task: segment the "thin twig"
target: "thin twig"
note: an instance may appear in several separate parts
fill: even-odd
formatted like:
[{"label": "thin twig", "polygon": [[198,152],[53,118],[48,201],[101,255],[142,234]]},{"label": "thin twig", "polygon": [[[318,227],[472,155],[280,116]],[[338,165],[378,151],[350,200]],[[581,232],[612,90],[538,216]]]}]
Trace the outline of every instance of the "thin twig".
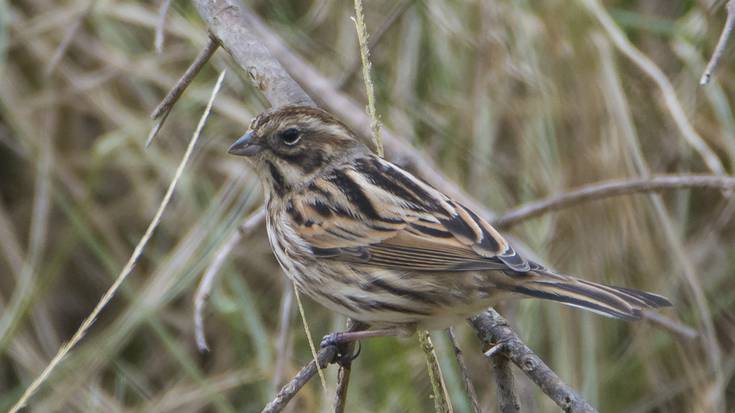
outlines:
[{"label": "thin twig", "polygon": [[351,361],[340,366],[337,373],[337,385],[335,394],[334,413],[344,413],[346,405],[347,394],[350,380],[351,370]]},{"label": "thin twig", "polygon": [[376,112],[375,103],[374,88],[371,76],[371,71],[370,52],[368,46],[368,38],[367,29],[364,20],[364,16],[362,4],[362,0],[354,0],[355,12],[355,18],[352,19],[356,27],[362,64],[362,71],[368,102],[367,107],[367,111],[371,121],[371,125],[372,137],[378,156],[383,157],[384,153],[381,135],[381,125]]},{"label": "thin twig", "polygon": [[498,403],[500,413],[516,413],[520,412],[520,404],[509,360],[504,354],[497,354],[489,358],[495,378]]},{"label": "thin twig", "polygon": [[[297,373],[278,393],[273,400],[264,407],[261,413],[275,413],[280,412],[295,395],[317,372],[324,368],[330,363],[334,362],[338,351],[336,346],[328,346],[321,349],[316,357],[316,361],[312,360]],[[317,361],[319,367],[317,369]]]},{"label": "thin twig", "polygon": [[182,175],[211,110],[215,98],[220,88],[226,72],[222,71],[214,87],[209,101],[182,159],[157,211],[141,239],[135,248],[128,261],[112,285],[106,292],[69,341],[62,346],[40,375],[29,386],[18,401],[14,404],[9,413],[14,413],[21,409],[35,392],[48,378],[52,372],[61,361],[87,333],[94,323],[103,309],[109,302],[134,268],[144,249],[156,229],[167,206],[173,194],[175,187]]},{"label": "thin twig", "polygon": [[707,85],[711,80],[713,73],[716,69],[724,53],[735,26],[735,0],[729,0],[725,8],[727,13],[726,21],[715,49],[710,59],[700,80],[700,85]]},{"label": "thin twig", "polygon": [[479,413],[481,412],[476,391],[470,377],[469,371],[465,362],[463,354],[455,335],[454,331],[454,327],[449,327],[447,330],[454,352],[456,360],[462,375],[464,386],[468,396],[473,413]]},{"label": "thin twig", "polygon": [[506,356],[515,364],[528,375],[530,379],[540,387],[542,391],[554,401],[563,411],[573,413],[591,413],[597,411],[590,404],[575,391],[563,382],[517,335],[508,325],[507,321],[494,310],[490,309],[484,312],[474,316],[469,319],[479,338],[489,345],[503,344],[499,347],[498,356]]},{"label": "thin twig", "polygon": [[453,409],[449,395],[446,387],[433,343],[432,343],[429,331],[423,330],[418,330],[417,336],[424,354],[427,365],[428,373],[432,388],[434,399],[435,411],[438,413],[452,413]]},{"label": "thin twig", "polygon": [[162,0],[161,5],[159,9],[158,21],[156,25],[155,34],[154,46],[157,53],[162,53],[163,49],[165,31],[165,27],[166,17],[171,4],[171,0]]},{"label": "thin twig", "polygon": [[[337,385],[335,394],[334,413],[341,413],[345,412],[347,394],[350,380],[351,366],[354,356],[355,358],[354,351],[355,343],[351,342],[343,346],[340,350],[341,354],[341,358],[338,362],[340,366],[337,375]],[[348,318],[347,323],[346,331],[350,332],[363,330],[368,328],[368,325],[349,319]]]},{"label": "thin twig", "polygon": [[237,231],[233,232],[217,253],[215,257],[208,267],[201,279],[195,293],[194,306],[194,315],[195,335],[197,346],[200,352],[204,352],[209,350],[206,340],[204,329],[203,313],[213,285],[221,268],[234,247],[239,243],[242,238],[251,234],[259,225],[263,220],[265,216],[265,212],[262,208],[251,214],[242,224]]},{"label": "thin twig", "polygon": [[546,213],[570,207],[580,203],[603,199],[610,197],[635,193],[654,192],[666,190],[701,188],[710,188],[724,190],[730,190],[735,189],[735,177],[704,175],[673,175],[669,176],[656,176],[648,178],[641,178],[606,181],[587,185],[571,191],[526,204],[507,212],[493,222],[495,226],[506,229],[521,222]]},{"label": "thin twig", "polygon": [[148,147],[157,135],[170,112],[173,106],[181,96],[185,90],[202,68],[206,62],[210,59],[219,46],[218,41],[210,36],[206,46],[198,55],[182,76],[167,94],[151,114],[151,118],[157,121],[148,136],[145,147]]}]

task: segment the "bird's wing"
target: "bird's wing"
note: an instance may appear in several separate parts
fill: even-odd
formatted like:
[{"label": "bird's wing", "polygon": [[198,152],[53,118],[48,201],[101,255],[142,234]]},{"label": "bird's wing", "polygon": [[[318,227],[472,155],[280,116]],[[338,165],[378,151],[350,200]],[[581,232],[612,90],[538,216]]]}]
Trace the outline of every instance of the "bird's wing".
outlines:
[{"label": "bird's wing", "polygon": [[527,272],[541,267],[522,258],[491,225],[472,211],[394,165],[376,157],[366,157],[334,170],[314,180],[302,190],[294,193],[286,203],[285,216],[291,227],[320,258],[364,263],[389,268],[428,271],[504,270],[510,274]]}]

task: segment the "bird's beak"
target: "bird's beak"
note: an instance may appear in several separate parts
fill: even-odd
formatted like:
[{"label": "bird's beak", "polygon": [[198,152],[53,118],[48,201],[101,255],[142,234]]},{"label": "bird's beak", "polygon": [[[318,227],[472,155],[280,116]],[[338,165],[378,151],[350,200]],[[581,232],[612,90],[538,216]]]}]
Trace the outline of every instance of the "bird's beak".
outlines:
[{"label": "bird's beak", "polygon": [[261,151],[261,146],[253,142],[254,138],[254,134],[253,131],[249,131],[241,137],[230,146],[227,152],[234,155],[249,157],[256,154]]}]

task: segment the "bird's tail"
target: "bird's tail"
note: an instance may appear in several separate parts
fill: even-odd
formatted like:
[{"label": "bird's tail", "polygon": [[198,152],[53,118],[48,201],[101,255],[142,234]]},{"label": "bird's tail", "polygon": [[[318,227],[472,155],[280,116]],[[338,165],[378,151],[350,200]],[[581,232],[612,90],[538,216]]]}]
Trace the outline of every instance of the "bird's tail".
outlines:
[{"label": "bird's tail", "polygon": [[641,318],[641,310],[645,308],[659,308],[673,305],[668,299],[660,295],[629,288],[609,286],[572,277],[543,271],[533,271],[527,275],[531,277],[509,287],[512,291],[528,296],[556,301],[571,306],[591,311],[609,317],[628,320],[637,320]]}]

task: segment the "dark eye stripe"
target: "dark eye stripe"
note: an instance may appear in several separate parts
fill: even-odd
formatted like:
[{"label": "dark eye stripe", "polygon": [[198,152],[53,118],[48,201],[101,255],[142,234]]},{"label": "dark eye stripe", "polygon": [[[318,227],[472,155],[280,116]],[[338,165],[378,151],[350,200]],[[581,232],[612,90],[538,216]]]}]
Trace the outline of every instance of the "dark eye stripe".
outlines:
[{"label": "dark eye stripe", "polygon": [[312,173],[317,169],[325,164],[326,160],[323,152],[318,150],[314,150],[306,152],[287,153],[274,150],[275,155],[289,163],[298,167],[306,174]]}]

